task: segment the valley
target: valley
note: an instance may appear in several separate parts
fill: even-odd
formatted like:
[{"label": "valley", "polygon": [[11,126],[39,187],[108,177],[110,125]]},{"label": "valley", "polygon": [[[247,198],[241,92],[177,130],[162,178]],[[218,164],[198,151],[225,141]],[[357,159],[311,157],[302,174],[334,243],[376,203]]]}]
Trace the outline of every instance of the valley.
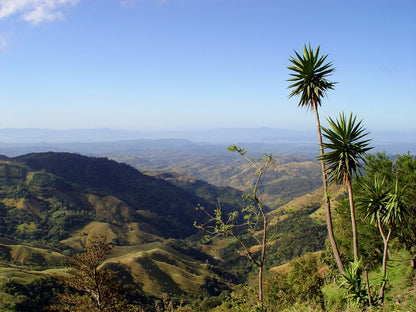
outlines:
[{"label": "valley", "polygon": [[[113,270],[121,280],[134,290],[127,293],[128,301],[150,312],[166,296],[177,305],[181,302],[199,311],[214,310],[241,292],[241,287],[252,287],[256,270],[233,237],[221,236],[206,240],[204,234],[193,225],[203,223],[207,216],[196,209],[200,204],[212,215],[219,206],[224,215],[244,209],[243,193],[251,193],[256,172],[237,155],[217,150],[208,155],[198,152],[190,154],[184,151],[173,153],[169,149],[166,154],[153,152],[139,156],[121,154],[103,157],[64,152],[42,152],[13,157],[2,156],[0,167],[0,311],[40,310],[53,302],[56,295],[65,292],[57,282],[67,274],[68,259],[81,252],[93,240],[100,236],[113,247],[99,267]],[[289,276],[293,265],[305,261],[317,261],[316,268],[320,273],[316,280],[331,275],[333,263],[326,244],[327,232],[319,163],[309,157],[300,155],[281,155],[263,178],[259,187],[259,195],[265,206],[268,220],[266,270],[266,291],[274,282],[274,276]],[[333,211],[338,237],[349,237],[344,212],[338,208]],[[333,208],[345,202],[345,188],[334,184],[329,190]],[[371,242],[376,251],[380,244],[373,242],[372,231],[363,234],[370,241],[359,243],[363,246]],[[241,236],[251,244],[250,252],[258,253],[260,246]],[[243,213],[236,223],[245,224]],[[304,255],[312,255],[310,260],[302,260]],[[405,275],[409,275],[407,267],[402,269]],[[405,252],[399,257],[409,257]],[[253,158],[262,154],[255,152]],[[370,257],[377,257],[378,251]]]},{"label": "valley", "polygon": [[[217,240],[208,245],[200,244],[201,235],[192,224],[196,221],[202,223],[204,216],[194,208],[200,203],[212,212],[219,202],[224,212],[238,210],[242,203],[242,190],[250,189],[250,169],[238,159],[220,160],[228,168],[227,172],[215,179],[215,172],[207,175],[207,179],[216,180],[218,185],[225,185],[225,176],[235,181],[235,188],[228,186],[217,186],[181,173],[174,173],[174,168],[182,168],[184,172],[197,172],[197,167],[187,167],[181,163],[161,171],[147,171],[145,175],[127,164],[100,157],[88,157],[77,154],[48,152],[29,154],[11,158],[4,157],[0,164],[1,202],[0,228],[2,235],[0,246],[2,251],[0,281],[5,288],[11,282],[27,287],[33,284],[63,273],[67,257],[82,250],[89,239],[102,235],[114,246],[104,265],[110,265],[116,271],[127,272],[128,278],[146,298],[161,297],[163,293],[191,298],[197,293],[205,293],[209,284],[215,283],[217,291],[208,296],[217,295],[246,279],[250,268],[243,258],[231,252],[233,240]],[[279,239],[281,243],[274,242],[270,249],[272,253],[280,253],[279,257],[271,257],[268,266],[279,265],[308,251],[322,250],[325,227],[321,219],[308,217],[319,209],[303,206],[287,214],[290,209],[283,207],[273,223],[272,235],[285,234]],[[297,161],[279,165],[282,171],[274,171],[264,179],[270,182],[262,194],[270,212],[296,196],[289,193],[283,197],[267,195],[268,190],[272,195],[279,186],[287,184],[290,189],[297,181],[306,180],[317,175],[316,163]],[[7,292],[1,294],[4,304],[19,305]],[[299,183],[298,193],[311,192],[317,187]],[[288,220],[300,218],[305,220],[303,226],[290,226]],[[316,234],[316,243],[307,239],[308,233],[306,227]],[[299,243],[298,248],[294,249],[289,246],[295,241]],[[207,165],[201,161],[196,166]]]}]

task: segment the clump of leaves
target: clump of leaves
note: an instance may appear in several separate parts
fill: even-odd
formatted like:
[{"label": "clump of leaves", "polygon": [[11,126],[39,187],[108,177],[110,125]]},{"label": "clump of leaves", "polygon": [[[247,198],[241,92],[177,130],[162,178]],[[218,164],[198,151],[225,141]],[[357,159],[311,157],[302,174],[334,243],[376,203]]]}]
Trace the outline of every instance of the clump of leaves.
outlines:
[{"label": "clump of leaves", "polygon": [[340,281],[342,286],[347,290],[347,295],[346,297],[350,299],[353,303],[359,306],[364,306],[368,301],[368,296],[365,285],[362,281],[363,266],[362,259],[357,261],[351,262],[349,267],[345,269],[345,271]]}]

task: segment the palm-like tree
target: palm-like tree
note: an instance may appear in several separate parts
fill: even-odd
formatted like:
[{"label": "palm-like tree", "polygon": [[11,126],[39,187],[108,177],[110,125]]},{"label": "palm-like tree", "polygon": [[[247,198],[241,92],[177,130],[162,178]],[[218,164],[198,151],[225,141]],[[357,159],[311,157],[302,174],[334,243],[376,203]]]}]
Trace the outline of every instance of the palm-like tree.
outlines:
[{"label": "palm-like tree", "polygon": [[[327,55],[321,56],[319,54],[320,47],[318,46],[315,51],[309,46],[304,45],[303,50],[303,56],[294,51],[296,57],[289,57],[290,64],[287,68],[292,72],[290,74],[291,78],[287,80],[293,83],[287,88],[293,88],[292,92],[289,94],[289,98],[296,96],[300,97],[298,107],[305,107],[315,113],[320,152],[321,156],[324,152],[322,141],[322,137],[318,109],[327,90],[334,89],[335,82],[328,81],[327,77],[331,75],[334,70],[331,62],[326,62]],[[325,163],[321,162],[322,169],[323,187],[326,200],[326,212],[328,233],[334,257],[341,275],[345,272],[333,232],[330,201],[325,165]]]},{"label": "palm-like tree", "polygon": [[323,136],[329,141],[323,143],[323,147],[330,150],[319,157],[322,163],[326,163],[329,182],[334,183],[340,183],[346,185],[348,190],[352,226],[353,238],[354,260],[358,262],[358,245],[354,203],[353,199],[352,184],[353,177],[359,175],[359,170],[365,160],[364,157],[365,153],[373,147],[368,147],[369,140],[364,138],[368,135],[361,125],[362,121],[357,122],[356,117],[351,114],[347,120],[345,114],[341,113],[338,120],[334,120],[330,118],[327,119],[330,126],[329,128],[321,127],[324,132]]},{"label": "palm-like tree", "polygon": [[[374,181],[362,180],[360,181],[359,186],[360,193],[357,199],[358,205],[366,211],[366,217],[370,217],[372,222],[376,224],[379,230],[383,240],[384,246],[382,266],[383,278],[378,299],[381,304],[384,300],[384,292],[387,280],[387,263],[388,249],[390,240],[394,226],[403,220],[406,212],[405,205],[403,199],[403,189],[399,191],[398,184],[398,179],[396,179],[395,187],[391,187],[385,180],[375,175]],[[385,227],[388,229],[386,234]]]},{"label": "palm-like tree", "polygon": [[386,273],[387,266],[388,246],[392,231],[395,225],[403,221],[405,216],[407,212],[404,197],[404,192],[405,188],[399,189],[398,184],[398,179],[396,178],[395,188],[389,195],[387,206],[381,219],[384,225],[388,226],[388,232],[387,236],[380,230],[384,242],[383,263],[383,279],[379,294],[379,301],[381,304],[384,300],[384,292],[387,280],[387,271]]}]

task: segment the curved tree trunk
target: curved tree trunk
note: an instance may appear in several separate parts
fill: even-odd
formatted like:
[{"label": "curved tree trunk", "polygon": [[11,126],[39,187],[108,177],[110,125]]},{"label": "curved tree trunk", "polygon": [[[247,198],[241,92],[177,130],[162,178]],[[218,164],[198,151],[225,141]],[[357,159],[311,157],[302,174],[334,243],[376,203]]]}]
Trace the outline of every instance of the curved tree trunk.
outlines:
[{"label": "curved tree trunk", "polygon": [[[330,197],[328,191],[328,185],[326,171],[324,162],[321,162],[321,166],[323,182],[324,193],[326,201],[325,211],[326,213],[327,224],[328,234],[332,249],[333,253],[338,269],[341,274],[344,274],[344,267],[340,255],[336,242],[335,237],[333,231],[332,219],[330,201]],[[324,149],[323,149],[321,128],[320,123],[318,111],[315,101],[312,101],[312,106],[314,110],[316,119],[316,123],[317,127],[319,144],[320,151],[320,155],[324,155]]]},{"label": "curved tree trunk", "polygon": [[392,225],[389,226],[389,231],[387,235],[388,236],[385,236],[380,219],[378,221],[378,226],[384,243],[383,260],[382,264],[383,278],[380,289],[379,296],[379,302],[381,305],[384,301],[384,294],[385,288],[387,281],[387,266],[388,250],[389,242],[391,237],[392,231]]},{"label": "curved tree trunk", "polygon": [[353,200],[353,195],[352,190],[351,179],[349,179],[345,182],[347,182],[348,191],[349,195],[349,200],[351,216],[352,229],[353,241],[354,261],[358,261],[358,239],[356,223],[355,212],[355,208]]}]

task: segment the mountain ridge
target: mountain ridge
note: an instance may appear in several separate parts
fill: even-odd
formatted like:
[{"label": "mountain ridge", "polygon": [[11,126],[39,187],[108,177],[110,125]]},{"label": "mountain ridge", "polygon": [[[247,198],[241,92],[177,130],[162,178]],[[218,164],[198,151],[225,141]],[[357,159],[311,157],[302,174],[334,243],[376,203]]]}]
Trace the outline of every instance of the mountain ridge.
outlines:
[{"label": "mountain ridge", "polygon": [[[46,192],[52,188],[57,187],[60,193],[77,209],[90,206],[92,202],[100,199],[93,194],[106,197],[103,199],[108,205],[111,200],[109,195],[119,199],[116,201],[112,200],[114,209],[124,209],[124,217],[119,220],[148,223],[152,223],[151,227],[158,229],[158,234],[167,237],[182,238],[193,234],[197,231],[193,226],[193,222],[201,218],[195,208],[199,203],[206,205],[211,210],[215,209],[215,204],[206,200],[187,190],[178,187],[163,179],[158,179],[142,173],[131,166],[101,157],[90,157],[69,153],[48,153],[29,154],[13,158],[8,158],[7,163],[2,164],[4,173],[15,165],[16,176],[5,177],[6,181],[20,178],[28,181],[27,188],[31,186],[39,188],[34,191],[42,191]],[[40,208],[49,205],[48,200],[42,197],[38,198],[30,195],[25,201],[32,201],[33,205],[38,204]],[[92,195],[75,195],[81,190],[87,190]],[[29,179],[25,170],[34,170]],[[159,222],[151,222],[153,214]],[[18,167],[19,162],[28,168]],[[236,206],[235,201],[226,207]],[[149,211],[150,214],[140,213],[140,211]],[[54,175],[49,176],[43,172]]]}]

